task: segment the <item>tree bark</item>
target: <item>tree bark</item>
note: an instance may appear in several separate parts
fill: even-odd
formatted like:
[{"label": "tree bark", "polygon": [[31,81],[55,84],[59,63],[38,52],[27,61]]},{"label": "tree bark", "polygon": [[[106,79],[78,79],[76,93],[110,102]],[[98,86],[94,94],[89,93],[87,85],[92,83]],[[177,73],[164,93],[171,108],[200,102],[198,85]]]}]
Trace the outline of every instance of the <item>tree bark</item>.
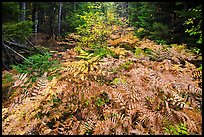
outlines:
[{"label": "tree bark", "polygon": [[62,6],[62,2],[60,2],[59,5],[59,9],[58,22],[58,36],[60,36],[61,24],[61,20]]},{"label": "tree bark", "polygon": [[22,2],[22,11],[23,9],[22,15],[22,19],[20,20],[25,21],[26,11],[25,12],[26,8],[26,2]]},{"label": "tree bark", "polygon": [[38,11],[36,6],[35,9],[36,7],[35,12],[35,28],[34,32],[37,33],[38,31]]}]

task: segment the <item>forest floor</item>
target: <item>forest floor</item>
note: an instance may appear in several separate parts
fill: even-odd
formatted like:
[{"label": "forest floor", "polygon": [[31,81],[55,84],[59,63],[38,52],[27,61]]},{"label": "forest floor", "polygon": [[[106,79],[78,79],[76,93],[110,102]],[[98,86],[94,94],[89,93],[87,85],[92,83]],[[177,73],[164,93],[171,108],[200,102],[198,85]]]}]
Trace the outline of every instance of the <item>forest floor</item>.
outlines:
[{"label": "forest floor", "polygon": [[[3,71],[3,77],[7,74],[12,74],[14,80],[9,83],[3,84],[3,92],[9,89],[16,92],[9,99],[3,102],[2,115],[2,134],[6,135],[11,134],[24,134],[57,135],[80,134],[84,135],[105,134],[140,135],[149,134],[202,134],[202,72],[194,62],[203,61],[197,55],[191,52],[183,45],[172,44],[171,46],[167,45],[159,45],[148,39],[144,39],[140,40],[131,34],[108,40],[108,48],[119,56],[115,57],[108,55],[99,59],[95,57],[87,59],[79,58],[82,54],[74,48],[69,49],[65,46],[61,46],[62,49],[56,46],[49,47],[54,56],[49,60],[60,60],[63,69],[51,72],[39,78],[46,86],[36,89],[42,94],[38,94],[33,98],[29,96],[22,98],[22,91],[35,91],[36,86],[39,82],[35,82],[29,87],[24,80],[19,80],[20,75],[13,70],[7,71]],[[46,78],[51,76],[55,73],[59,74],[53,77],[51,81]],[[29,79],[30,75],[23,75],[24,79]],[[21,98],[21,103],[15,103],[20,100]],[[85,48],[82,51],[90,50]],[[133,52],[132,47],[136,47]],[[128,49],[126,45],[130,45]]]}]

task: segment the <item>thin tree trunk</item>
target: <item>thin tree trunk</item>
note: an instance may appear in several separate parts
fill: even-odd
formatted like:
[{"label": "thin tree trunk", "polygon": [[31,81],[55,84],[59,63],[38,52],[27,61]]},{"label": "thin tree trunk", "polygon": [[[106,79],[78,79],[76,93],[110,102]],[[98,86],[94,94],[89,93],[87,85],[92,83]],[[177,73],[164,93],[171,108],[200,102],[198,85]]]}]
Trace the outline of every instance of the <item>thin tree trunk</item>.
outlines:
[{"label": "thin tree trunk", "polygon": [[22,17],[22,21],[25,21],[26,10],[25,12],[26,8],[26,2],[22,2],[22,11],[23,9]]},{"label": "thin tree trunk", "polygon": [[75,12],[76,8],[76,4],[77,3],[73,2],[74,10]]},{"label": "thin tree trunk", "polygon": [[38,11],[36,6],[35,15],[35,31],[33,32],[37,33],[38,31]]},{"label": "thin tree trunk", "polygon": [[52,2],[51,6],[52,5],[50,10],[51,10],[50,20],[49,25],[50,23],[50,35],[53,39],[54,35],[54,31],[55,23],[55,2]]},{"label": "thin tree trunk", "polygon": [[130,3],[126,2],[126,19],[128,23],[128,28],[130,26],[129,17],[129,4]]},{"label": "thin tree trunk", "polygon": [[52,4],[54,4],[53,7],[53,29],[52,27],[53,31],[52,29],[53,35],[52,33],[52,38],[55,38],[55,10],[56,10],[55,6],[55,2]]},{"label": "thin tree trunk", "polygon": [[61,24],[61,20],[62,6],[62,2],[60,2],[59,5],[59,10],[58,23],[58,36],[60,36]]}]

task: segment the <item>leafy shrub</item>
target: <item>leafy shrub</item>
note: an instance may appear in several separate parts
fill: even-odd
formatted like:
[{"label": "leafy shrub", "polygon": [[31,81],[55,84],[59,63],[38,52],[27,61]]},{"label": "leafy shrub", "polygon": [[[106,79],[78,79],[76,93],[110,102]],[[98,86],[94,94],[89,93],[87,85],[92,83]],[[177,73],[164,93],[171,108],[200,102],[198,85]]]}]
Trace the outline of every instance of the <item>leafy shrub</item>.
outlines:
[{"label": "leafy shrub", "polygon": [[202,42],[202,15],[201,17],[202,13],[201,15],[202,11],[202,7],[201,6],[197,6],[197,7],[190,9],[189,8],[189,12],[188,10],[189,14],[192,14],[191,18],[187,18],[189,19],[185,22],[185,25],[188,25],[189,28],[184,31],[189,34],[191,36],[198,36],[197,41],[198,44],[201,44]]},{"label": "leafy shrub", "polygon": [[106,47],[101,47],[99,48],[95,47],[94,50],[94,56],[97,56],[98,55],[102,58],[108,56],[106,55],[110,55],[114,57],[114,58],[118,58],[118,56],[112,51]]},{"label": "leafy shrub", "polygon": [[104,17],[100,15],[102,14],[98,12],[94,13],[95,12],[85,12],[85,15],[80,15],[80,19],[81,18],[83,19],[85,23],[76,28],[78,33],[81,35],[82,35],[81,41],[81,45],[87,46],[91,46],[88,44],[92,43],[95,44],[99,42],[102,44],[105,40],[105,34],[107,33],[106,26],[104,21]]},{"label": "leafy shrub", "polygon": [[16,40],[23,41],[25,36],[26,37],[27,37],[31,35],[32,33],[32,25],[33,25],[32,21],[20,21],[22,22],[14,23],[9,23],[3,24],[2,29],[3,34],[3,38],[6,39],[12,38]]},{"label": "leafy shrub", "polygon": [[33,78],[35,76],[40,76],[44,74],[45,72],[54,70],[54,69],[59,67],[58,62],[59,61],[49,61],[50,57],[51,59],[51,54],[49,53],[45,53],[44,55],[38,54],[28,57],[27,60],[25,60],[22,64],[16,65],[12,65],[12,68],[17,70],[19,73],[23,73],[34,74]]}]

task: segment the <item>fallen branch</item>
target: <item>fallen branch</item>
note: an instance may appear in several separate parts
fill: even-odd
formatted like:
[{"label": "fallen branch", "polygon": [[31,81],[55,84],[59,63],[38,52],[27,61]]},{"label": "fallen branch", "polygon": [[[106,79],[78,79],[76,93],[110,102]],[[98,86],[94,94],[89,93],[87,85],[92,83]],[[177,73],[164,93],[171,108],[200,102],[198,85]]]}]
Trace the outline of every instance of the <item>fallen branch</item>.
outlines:
[{"label": "fallen branch", "polygon": [[22,58],[32,64],[34,64],[20,54],[5,44],[3,45],[9,49]]},{"label": "fallen branch", "polygon": [[32,50],[29,48],[18,44],[8,41],[4,41],[4,43],[8,44],[6,45],[11,45],[12,47],[12,45],[16,47],[23,48],[23,49]]},{"label": "fallen branch", "polygon": [[17,44],[17,42],[13,39],[11,37],[9,38],[13,43]]},{"label": "fallen branch", "polygon": [[26,38],[24,39],[36,50],[42,54],[44,54],[34,46],[33,43],[32,43]]}]

